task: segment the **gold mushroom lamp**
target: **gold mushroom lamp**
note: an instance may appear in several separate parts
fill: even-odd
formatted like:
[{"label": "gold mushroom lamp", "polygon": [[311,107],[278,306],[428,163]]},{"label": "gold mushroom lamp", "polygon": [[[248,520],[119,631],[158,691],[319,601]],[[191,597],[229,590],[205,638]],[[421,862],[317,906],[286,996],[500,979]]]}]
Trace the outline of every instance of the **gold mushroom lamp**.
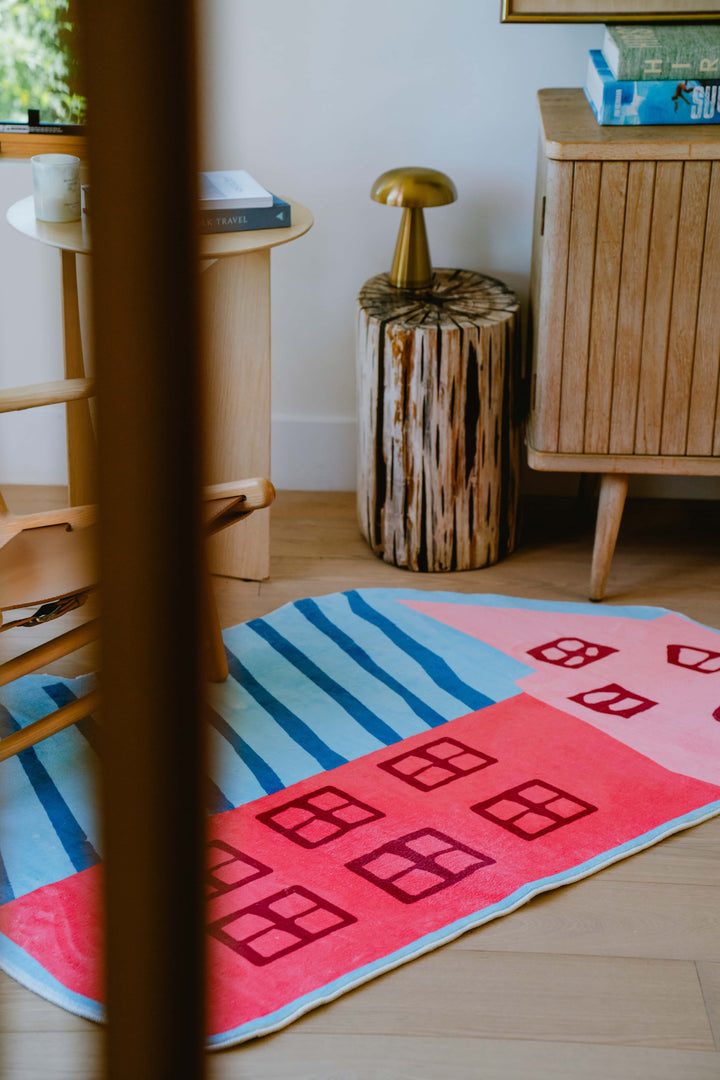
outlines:
[{"label": "gold mushroom lamp", "polygon": [[374,183],[370,192],[373,200],[393,206],[402,206],[404,210],[394,254],[390,277],[391,286],[401,289],[428,289],[432,284],[433,276],[423,212],[424,208],[450,204],[458,198],[455,186],[448,176],[434,169],[410,166],[386,171]]},{"label": "gold mushroom lamp", "polygon": [[391,272],[378,273],[366,281],[359,293],[356,322],[358,389],[358,445],[357,506],[360,529],[372,550],[387,562],[419,572],[469,570],[492,564],[512,550],[515,542],[520,451],[520,435],[514,403],[518,392],[515,359],[519,337],[517,298],[502,282],[471,270],[431,266],[423,215],[423,208],[451,203],[457,198],[455,186],[446,175],[430,168],[410,167],[387,171],[374,182],[370,194],[374,200],[405,208]]}]

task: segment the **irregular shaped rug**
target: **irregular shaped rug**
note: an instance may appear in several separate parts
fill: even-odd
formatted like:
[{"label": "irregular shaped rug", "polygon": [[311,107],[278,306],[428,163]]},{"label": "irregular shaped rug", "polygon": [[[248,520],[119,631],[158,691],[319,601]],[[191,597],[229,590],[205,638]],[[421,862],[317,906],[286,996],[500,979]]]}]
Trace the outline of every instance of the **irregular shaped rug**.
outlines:
[{"label": "irregular shaped rug", "polygon": [[[210,690],[212,770],[207,874],[211,1015],[208,1043],[218,1048],[278,1029],[313,1007],[517,907],[541,892],[572,882],[720,812],[720,633],[658,608],[621,608],[408,590],[360,590],[297,602],[225,633],[232,676]],[[97,739],[92,718],[0,765],[3,826],[0,869],[0,964],[20,982],[71,1011],[102,1019],[98,916],[101,862],[96,813],[88,779]],[[1,691],[0,724],[5,734],[84,690],[86,681],[33,676]]]}]

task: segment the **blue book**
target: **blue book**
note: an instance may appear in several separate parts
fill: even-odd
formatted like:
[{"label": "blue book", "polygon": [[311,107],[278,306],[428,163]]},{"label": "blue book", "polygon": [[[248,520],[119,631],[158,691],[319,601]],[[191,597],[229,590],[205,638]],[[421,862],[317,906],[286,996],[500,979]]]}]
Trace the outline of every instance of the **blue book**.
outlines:
[{"label": "blue book", "polygon": [[201,210],[198,227],[201,233],[215,233],[233,231],[243,231],[289,227],[291,223],[291,208],[287,202],[273,195],[273,205],[269,207],[242,209],[227,209]]},{"label": "blue book", "polygon": [[603,125],[678,125],[720,123],[720,79],[616,81],[600,50],[590,50],[587,76],[584,91],[599,123]]}]

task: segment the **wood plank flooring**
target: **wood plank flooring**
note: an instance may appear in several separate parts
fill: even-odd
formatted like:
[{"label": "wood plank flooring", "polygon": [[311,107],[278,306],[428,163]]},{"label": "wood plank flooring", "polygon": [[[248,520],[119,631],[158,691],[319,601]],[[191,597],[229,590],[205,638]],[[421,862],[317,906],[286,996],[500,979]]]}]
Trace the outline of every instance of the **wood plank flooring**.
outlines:
[{"label": "wood plank flooring", "polygon": [[[210,1080],[475,1080],[716,1080],[720,1075],[720,821],[717,817],[569,887],[540,896],[516,912],[384,976],[311,1013],[278,1034],[208,1056]],[[261,583],[214,579],[221,621],[229,626],[301,597],[365,586],[496,593],[545,599],[583,601],[587,598],[593,521],[573,499],[525,499],[521,541],[515,553],[494,567],[459,574],[419,575],[384,564],[371,553],[357,531],[353,495],[281,493],[272,512],[271,578]],[[605,602],[666,606],[720,628],[720,502],[628,502]],[[97,1080],[103,1030],[43,1000],[1,975],[2,1075],[17,1080]],[[91,669],[97,660],[91,647],[53,667],[68,675]],[[61,492],[17,492],[18,505],[30,509],[28,498],[61,498]],[[0,635],[2,656],[19,650],[18,633]]]}]

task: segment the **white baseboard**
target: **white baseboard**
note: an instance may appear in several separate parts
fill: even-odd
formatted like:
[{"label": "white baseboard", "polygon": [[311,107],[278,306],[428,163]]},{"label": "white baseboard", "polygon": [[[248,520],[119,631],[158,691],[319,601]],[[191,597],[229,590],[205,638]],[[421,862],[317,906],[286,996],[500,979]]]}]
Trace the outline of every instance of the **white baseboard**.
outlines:
[{"label": "white baseboard", "polygon": [[[281,490],[352,491],[356,485],[357,421],[351,417],[319,417],[276,414],[272,416],[272,458],[271,477],[276,487]],[[61,484],[67,482],[64,455],[64,422],[61,405],[38,412],[38,429],[19,430],[21,423],[29,414],[6,417],[0,437],[0,460],[5,464],[0,470],[0,482],[21,484]],[[632,476],[630,497],[704,499],[720,499],[720,477]],[[523,467],[520,490],[533,494],[573,495],[577,489],[577,477],[569,474],[536,472]]]},{"label": "white baseboard", "polygon": [[271,475],[275,487],[281,490],[332,491],[353,491],[356,486],[356,457],[357,423],[354,418],[293,416],[277,414],[272,417]]},{"label": "white baseboard", "polygon": [[[272,418],[272,478],[276,488],[283,490],[350,491],[356,487],[356,462],[357,422],[354,418],[294,416],[279,414]],[[629,495],[639,498],[720,499],[720,477],[664,476],[638,476],[631,477]],[[525,466],[522,471],[521,490],[530,494],[574,495],[577,489],[578,479],[576,475],[532,471]]]},{"label": "white baseboard", "polygon": [[[351,491],[356,487],[356,422],[354,418],[274,415],[272,419],[272,479],[278,490]],[[14,415],[5,417],[0,437],[0,483],[38,485],[67,483],[65,454],[63,406],[53,406],[45,410]]]}]

